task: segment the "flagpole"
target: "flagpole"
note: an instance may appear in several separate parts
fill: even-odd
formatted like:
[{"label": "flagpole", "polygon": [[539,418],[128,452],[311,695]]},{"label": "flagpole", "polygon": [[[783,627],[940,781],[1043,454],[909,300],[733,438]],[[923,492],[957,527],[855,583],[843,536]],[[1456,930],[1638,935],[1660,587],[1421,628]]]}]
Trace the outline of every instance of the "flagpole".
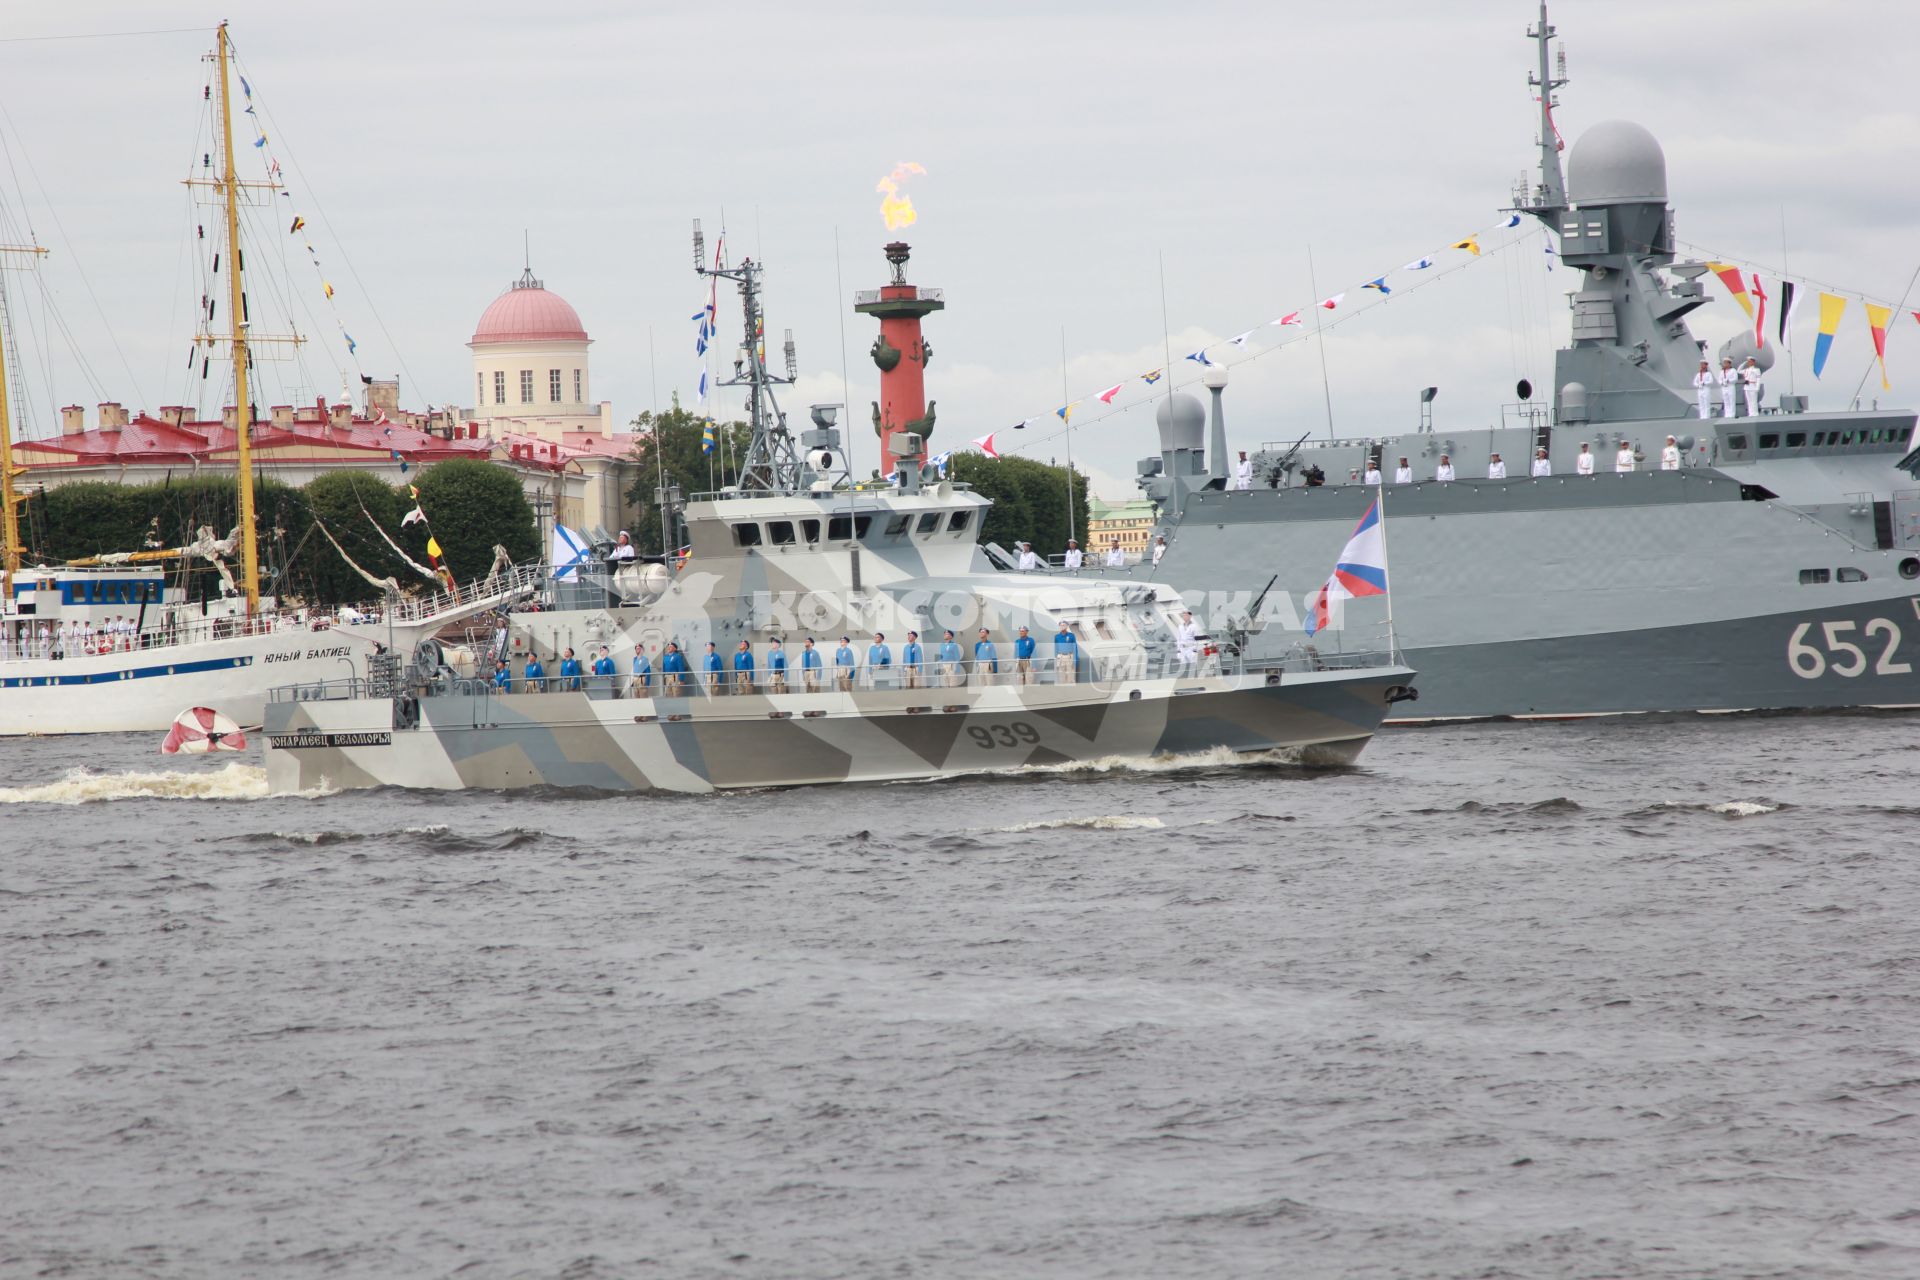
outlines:
[{"label": "flagpole", "polygon": [[1392,606],[1390,562],[1388,554],[1387,517],[1385,498],[1385,483],[1377,486],[1376,501],[1379,505],[1379,525],[1381,537],[1381,552],[1382,572],[1386,587],[1386,623],[1389,647],[1389,661],[1397,661],[1397,645],[1394,629]]},{"label": "flagpole", "polygon": [[[1069,542],[1077,540],[1076,521],[1073,498],[1073,469],[1071,447],[1071,414],[1070,409],[1066,421],[1065,445],[1066,461],[1066,486],[1067,512],[1069,520]],[[1061,330],[1063,405],[1070,405],[1068,384],[1066,332],[1063,324]]]}]

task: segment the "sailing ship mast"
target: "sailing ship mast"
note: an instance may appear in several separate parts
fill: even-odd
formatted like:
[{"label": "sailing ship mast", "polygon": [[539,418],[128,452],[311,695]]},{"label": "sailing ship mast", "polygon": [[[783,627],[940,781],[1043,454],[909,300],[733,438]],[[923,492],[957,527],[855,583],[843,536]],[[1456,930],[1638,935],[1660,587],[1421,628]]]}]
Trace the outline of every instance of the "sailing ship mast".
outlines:
[{"label": "sailing ship mast", "polygon": [[[13,598],[13,579],[20,566],[21,554],[17,505],[23,498],[16,495],[14,481],[18,470],[13,461],[8,373],[11,362],[11,337],[6,326],[10,316],[4,293],[0,291],[0,610],[10,606]],[[0,254],[44,255],[49,251],[36,245],[0,245]]]},{"label": "sailing ship mast", "polygon": [[231,52],[226,21],[218,29],[218,50],[221,118],[224,150],[224,172],[220,185],[224,201],[229,267],[229,337],[235,380],[239,520],[242,542],[243,576],[248,617],[259,611],[258,552],[251,457],[251,408],[248,383],[248,353],[243,282],[243,265],[239,239],[237,178],[229,90]]}]

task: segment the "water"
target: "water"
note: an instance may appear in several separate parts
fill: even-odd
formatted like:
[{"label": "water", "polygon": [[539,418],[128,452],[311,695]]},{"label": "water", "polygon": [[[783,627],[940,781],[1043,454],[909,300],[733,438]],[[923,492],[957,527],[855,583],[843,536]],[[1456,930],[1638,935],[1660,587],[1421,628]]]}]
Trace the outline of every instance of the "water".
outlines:
[{"label": "water", "polygon": [[147,738],[4,743],[0,819],[0,1275],[131,1276],[1911,1276],[1920,1273],[1920,808],[1914,716],[1846,716],[1446,728],[1392,733],[1342,774],[1211,766],[700,798],[359,794],[266,800],[258,768],[229,760],[163,761]]}]

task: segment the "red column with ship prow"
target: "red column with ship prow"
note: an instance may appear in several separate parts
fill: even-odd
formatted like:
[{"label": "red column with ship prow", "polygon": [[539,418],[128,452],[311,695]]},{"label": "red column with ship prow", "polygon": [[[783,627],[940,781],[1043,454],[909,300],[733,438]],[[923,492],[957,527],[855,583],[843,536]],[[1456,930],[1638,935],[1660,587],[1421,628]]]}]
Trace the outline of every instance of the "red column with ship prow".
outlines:
[{"label": "red column with ship prow", "polygon": [[[934,427],[934,406],[926,400],[924,374],[932,353],[922,334],[921,317],[944,308],[943,291],[910,285],[904,275],[911,247],[897,240],[884,246],[892,280],[880,289],[857,292],[855,311],[879,318],[881,330],[870,351],[881,376],[880,398],[873,406],[873,422],[882,446],[882,474],[891,474],[896,464],[895,438],[910,431],[925,441]],[[924,444],[917,458],[924,463],[926,455]]]}]

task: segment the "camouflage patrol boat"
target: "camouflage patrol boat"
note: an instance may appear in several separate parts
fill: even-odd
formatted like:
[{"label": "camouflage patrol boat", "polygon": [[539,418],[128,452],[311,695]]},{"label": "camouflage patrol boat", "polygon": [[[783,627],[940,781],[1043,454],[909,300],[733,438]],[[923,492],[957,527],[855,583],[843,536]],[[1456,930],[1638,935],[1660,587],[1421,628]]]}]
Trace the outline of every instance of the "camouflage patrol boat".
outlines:
[{"label": "camouflage patrol boat", "polygon": [[[1752,412],[1743,396],[1697,400],[1692,378],[1703,360],[1772,369],[1777,343],[1746,332],[1710,355],[1685,318],[1710,301],[1701,284],[1709,263],[1678,260],[1663,150],[1646,128],[1622,120],[1597,123],[1576,140],[1563,175],[1552,113],[1566,71],[1548,55],[1555,33],[1542,4],[1537,28],[1540,180],[1513,193],[1513,211],[1540,221],[1577,279],[1571,297],[1571,344],[1559,351],[1546,404],[1522,380],[1517,402],[1491,409],[1487,426],[1276,441],[1252,450],[1250,488],[1230,474],[1218,387],[1210,427],[1200,401],[1179,395],[1162,407],[1160,456],[1139,463],[1141,489],[1158,505],[1165,555],[1132,571],[1142,579],[1168,578],[1205,600],[1263,593],[1270,623],[1254,650],[1285,643],[1294,603],[1317,589],[1328,557],[1376,492],[1359,478],[1381,471],[1395,528],[1393,613],[1403,654],[1422,674],[1420,701],[1396,707],[1393,719],[1572,717],[1651,712],[1920,706],[1920,453],[1914,450],[1914,411],[1877,407],[1814,411],[1805,397],[1762,389]],[[1345,633],[1372,634],[1382,608],[1365,600],[1346,602]],[[1489,479],[1495,457],[1505,458],[1506,476]],[[1317,637],[1323,648],[1340,644],[1337,631]],[[1404,459],[1411,482],[1394,483]]]},{"label": "camouflage patrol boat", "polygon": [[[994,571],[976,541],[988,500],[928,468],[923,438],[895,437],[898,486],[855,487],[844,462],[834,406],[817,406],[796,448],[754,340],[758,266],[738,270],[749,317],[751,443],[738,488],[678,503],[664,493],[691,553],[672,562],[613,565],[551,584],[545,609],[511,614],[510,650],[540,658],[548,674],[568,648],[589,662],[604,654],[616,673],[527,677],[523,666],[503,688],[456,665],[433,643],[371,661],[353,678],[276,689],[265,716],[266,772],[274,792],[383,786],[504,789],[543,786],[695,792],[836,782],[900,780],[1206,752],[1287,753],[1305,763],[1345,764],[1355,760],[1395,700],[1411,697],[1412,671],[1379,655],[1319,656],[1304,648],[1252,662],[1238,632],[1217,645],[1185,621],[1180,593],[1163,584]],[[842,635],[857,639],[863,659],[851,667],[803,666],[807,638],[832,650]],[[690,672],[660,672],[668,645],[689,657]],[[696,656],[710,643],[730,660],[713,675]],[[910,630],[923,637],[924,659],[914,663],[903,647]],[[1015,646],[1022,626],[1039,645],[1025,661]],[[1072,653],[1056,658],[1050,639],[1065,629]],[[769,669],[776,640],[786,655],[784,671]],[[732,654],[751,653],[752,670],[736,670]],[[875,662],[880,635],[888,638],[888,663]],[[653,670],[636,674],[636,653]]]}]

